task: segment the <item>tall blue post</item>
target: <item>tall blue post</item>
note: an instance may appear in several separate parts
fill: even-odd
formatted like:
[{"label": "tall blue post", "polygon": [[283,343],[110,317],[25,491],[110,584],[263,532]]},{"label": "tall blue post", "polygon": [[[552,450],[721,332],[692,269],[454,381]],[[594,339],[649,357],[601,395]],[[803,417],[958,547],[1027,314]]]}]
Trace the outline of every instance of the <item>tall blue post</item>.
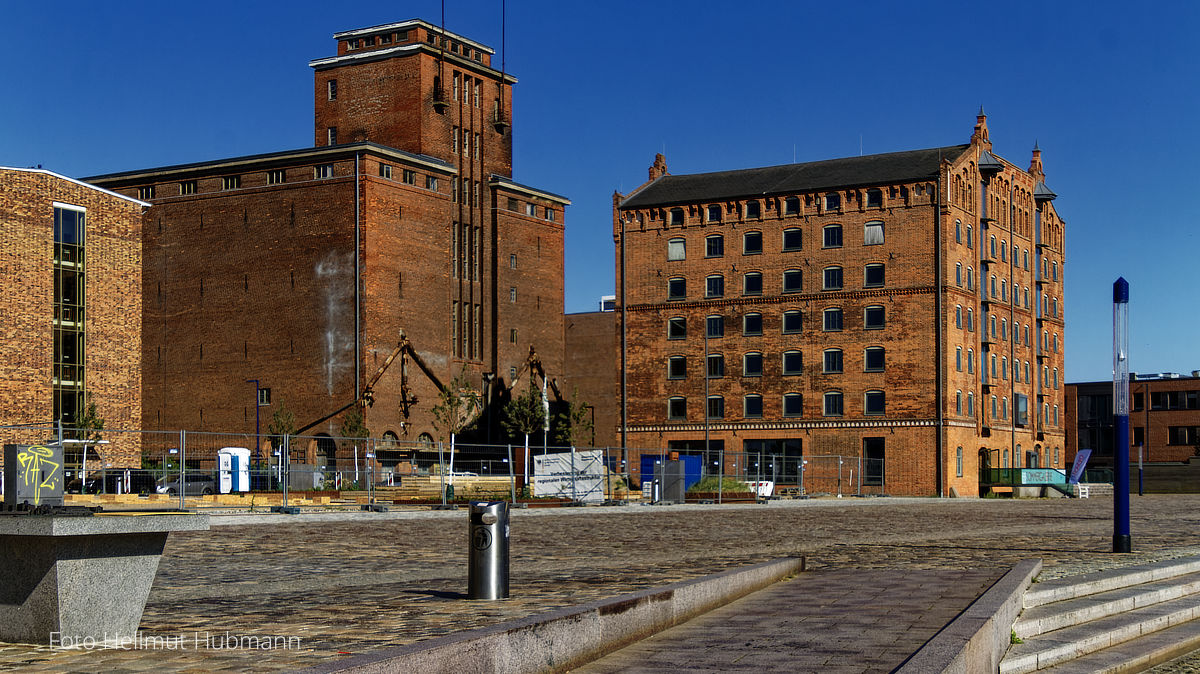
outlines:
[{"label": "tall blue post", "polygon": [[1113,553],[1131,553],[1130,516],[1129,504],[1130,498],[1129,464],[1130,442],[1129,419],[1128,312],[1129,288],[1127,281],[1122,277],[1113,284],[1113,294],[1114,422],[1114,517]]}]

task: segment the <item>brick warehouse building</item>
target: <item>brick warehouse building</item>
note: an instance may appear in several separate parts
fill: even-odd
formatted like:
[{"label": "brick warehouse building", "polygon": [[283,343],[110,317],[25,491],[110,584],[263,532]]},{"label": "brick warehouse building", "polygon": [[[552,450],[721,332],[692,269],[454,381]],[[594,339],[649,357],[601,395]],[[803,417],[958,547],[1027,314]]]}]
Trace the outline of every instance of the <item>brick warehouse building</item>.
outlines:
[{"label": "brick warehouse building", "polygon": [[661,154],[651,167],[648,181],[627,195],[613,194],[618,296],[618,359],[626,381],[619,389],[625,422],[620,430],[627,446],[662,446],[698,453],[719,450],[762,452],[782,460],[781,481],[795,481],[799,456],[836,455],[867,458],[864,483],[893,494],[979,494],[981,467],[1062,466],[1063,279],[1064,225],[1051,203],[1055,195],[1045,187],[1040,150],[1035,147],[1028,171],[994,155],[982,109],[968,145],[706,174],[671,176]]},{"label": "brick warehouse building", "polygon": [[[2,425],[48,425],[58,420],[68,430],[77,424],[90,401],[108,427],[137,428],[141,423],[141,233],[143,212],[148,204],[41,169],[0,168],[0,274],[5,280],[5,292],[0,300],[4,329],[0,361],[0,408],[4,413]],[[107,443],[88,457],[115,466],[137,465],[141,441],[136,435],[104,434]],[[13,431],[5,433],[5,442],[41,441],[54,434],[45,432]],[[82,452],[69,446],[66,457],[68,464],[79,464]]]},{"label": "brick warehouse building", "polygon": [[[492,49],[417,19],[336,34],[337,56],[314,60],[316,148],[96,176],[89,181],[153,203],[145,218],[144,424],[148,427],[225,431],[255,429],[255,378],[263,388],[264,418],[281,402],[294,412],[300,426],[351,402],[397,344],[401,329],[436,376],[447,383],[465,366],[473,385],[493,398],[513,378],[534,346],[548,372],[559,373],[563,365],[563,241],[565,198],[512,181],[511,88],[516,80],[491,66]],[[380,379],[366,421],[373,434],[409,441],[437,436],[429,410],[437,399],[437,388],[414,367],[407,378],[417,402],[404,418],[398,366]],[[337,435],[341,418],[333,418],[311,432]]]}]

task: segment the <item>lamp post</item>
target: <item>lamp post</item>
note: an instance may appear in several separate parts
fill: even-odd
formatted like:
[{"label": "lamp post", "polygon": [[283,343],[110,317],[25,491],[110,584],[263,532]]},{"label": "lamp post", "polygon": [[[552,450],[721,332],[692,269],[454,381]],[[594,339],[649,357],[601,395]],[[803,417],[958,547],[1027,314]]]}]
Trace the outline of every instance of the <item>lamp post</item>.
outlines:
[{"label": "lamp post", "polygon": [[261,449],[260,424],[260,380],[256,379],[247,379],[245,383],[253,383],[255,386],[255,402],[256,416],[255,439],[255,446],[254,457],[257,463],[261,461],[260,451]]},{"label": "lamp post", "polygon": [[1122,276],[1113,284],[1113,360],[1115,436],[1114,459],[1114,520],[1113,553],[1131,553],[1129,498],[1129,455],[1130,451],[1129,410],[1128,315],[1129,285]]}]

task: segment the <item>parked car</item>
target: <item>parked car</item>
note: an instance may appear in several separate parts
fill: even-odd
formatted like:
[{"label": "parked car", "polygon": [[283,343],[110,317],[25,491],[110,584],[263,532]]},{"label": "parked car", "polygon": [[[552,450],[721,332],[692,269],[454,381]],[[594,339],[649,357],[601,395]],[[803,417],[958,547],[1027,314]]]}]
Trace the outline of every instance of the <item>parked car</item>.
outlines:
[{"label": "parked car", "polygon": [[[65,489],[67,493],[86,493],[91,494],[106,493],[111,494],[122,493],[147,494],[154,493],[157,487],[156,478],[150,471],[139,469],[117,469],[113,470],[90,472],[85,481],[77,477],[66,484]],[[126,471],[129,475],[128,489],[126,487]]]},{"label": "parked car", "polygon": [[[211,475],[195,474],[187,474],[184,489],[185,496],[210,495],[217,492],[217,483]],[[169,476],[162,478],[158,481],[156,491],[161,494],[178,495],[179,491],[179,476]]]}]

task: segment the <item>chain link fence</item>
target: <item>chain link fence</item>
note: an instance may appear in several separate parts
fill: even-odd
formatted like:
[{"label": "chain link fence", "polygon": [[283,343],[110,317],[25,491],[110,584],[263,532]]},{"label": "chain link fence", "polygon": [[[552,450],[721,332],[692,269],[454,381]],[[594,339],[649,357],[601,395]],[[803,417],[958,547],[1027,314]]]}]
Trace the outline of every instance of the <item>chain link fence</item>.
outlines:
[{"label": "chain link fence", "polygon": [[[445,505],[479,499],[546,504],[585,504],[676,501],[731,502],[824,495],[877,495],[886,493],[883,461],[854,456],[781,454],[763,452],[677,451],[658,448],[567,447],[542,444],[479,445],[450,442],[404,442],[391,437],[278,436],[237,433],[61,429],[47,425],[0,427],[2,442],[23,444],[63,442],[65,490],[85,498],[125,497],[119,502],[145,500],[163,507],[198,508],[350,507],[383,504]],[[665,491],[667,475],[679,475],[672,492]]]}]

